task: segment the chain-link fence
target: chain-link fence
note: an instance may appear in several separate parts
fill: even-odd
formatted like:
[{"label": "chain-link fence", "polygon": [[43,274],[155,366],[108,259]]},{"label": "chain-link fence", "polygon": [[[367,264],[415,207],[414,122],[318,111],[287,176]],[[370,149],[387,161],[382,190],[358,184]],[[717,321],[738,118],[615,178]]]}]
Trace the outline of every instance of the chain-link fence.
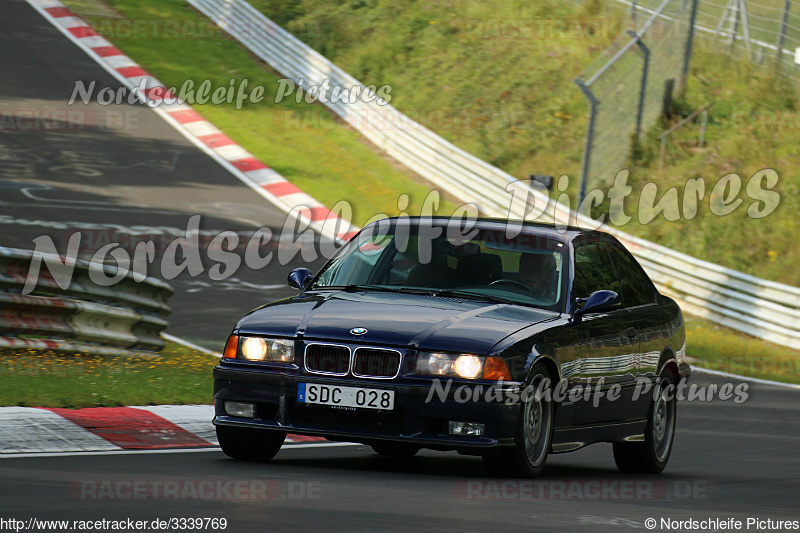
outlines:
[{"label": "chain-link fence", "polygon": [[[800,9],[797,0],[698,0],[695,29],[699,37],[709,41],[716,41],[719,49],[726,52],[749,56],[750,60],[763,65],[779,65],[781,73],[800,83]],[[647,16],[651,15],[656,11],[635,0],[615,0]]]},{"label": "chain-link fence", "polygon": [[700,0],[697,20],[698,30],[710,35],[730,52],[747,54],[754,62],[765,64],[773,64],[777,58],[782,73],[800,82],[800,70],[797,65],[800,61],[800,13],[792,13],[792,0]]},{"label": "chain-link fence", "polygon": [[581,201],[587,188],[611,184],[618,171],[623,168],[630,154],[633,140],[640,138],[643,130],[653,125],[661,114],[674,89],[681,84],[691,55],[693,18],[697,13],[698,0],[644,0],[631,4],[629,32],[617,38],[606,51],[579,75],[576,82],[589,100],[590,108],[589,125],[582,167]]}]

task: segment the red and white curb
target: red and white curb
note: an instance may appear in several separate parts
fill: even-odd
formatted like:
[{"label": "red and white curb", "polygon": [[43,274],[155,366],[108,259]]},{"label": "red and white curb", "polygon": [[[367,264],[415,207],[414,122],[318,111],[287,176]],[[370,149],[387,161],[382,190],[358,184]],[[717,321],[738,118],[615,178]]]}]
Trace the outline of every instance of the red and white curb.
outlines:
[{"label": "red and white curb", "polygon": [[[213,405],[161,406],[72,409],[13,407],[0,407],[0,456],[9,457],[31,454],[78,452],[122,452],[129,450],[193,449],[218,446],[212,421],[214,412]],[[293,213],[295,217],[328,238],[343,241],[353,236],[358,229],[336,215],[237,144],[186,104],[163,102],[168,90],[163,84],[93,30],[89,25],[56,0],[27,0],[30,5],[99,65],[128,89],[138,88],[144,79],[144,98],[159,103],[153,110],[191,142],[265,199],[287,214]],[[289,435],[286,443],[324,445],[324,438]]]},{"label": "red and white curb", "polygon": [[[0,457],[34,453],[103,452],[130,450],[153,450],[212,447],[218,445],[213,424],[214,407],[210,405],[198,405],[178,406],[163,405],[128,407],[71,409],[16,407],[0,407]],[[326,438],[288,435],[286,444],[326,443]]]},{"label": "red and white curb", "polygon": [[301,190],[236,143],[186,104],[163,102],[164,98],[169,95],[167,87],[93,30],[90,26],[57,0],[27,0],[29,4],[98,64],[129,89],[137,88],[144,79],[144,98],[160,104],[152,109],[188,139],[260,195],[287,214],[291,214],[326,237],[345,242],[357,232],[357,228],[334,214],[319,202]]}]

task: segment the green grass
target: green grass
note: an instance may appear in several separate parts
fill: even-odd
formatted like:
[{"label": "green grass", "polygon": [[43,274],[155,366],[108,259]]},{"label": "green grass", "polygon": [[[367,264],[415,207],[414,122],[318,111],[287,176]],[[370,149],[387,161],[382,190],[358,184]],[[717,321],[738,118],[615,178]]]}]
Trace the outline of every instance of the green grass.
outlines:
[{"label": "green grass", "polygon": [[618,31],[600,32],[579,40],[548,26],[548,22],[598,20],[609,12],[598,1],[581,4],[553,0],[492,2],[393,2],[389,0],[369,2],[254,0],[252,4],[364,83],[391,84],[392,104],[465,150],[515,176],[526,177],[531,173],[578,174],[585,124],[585,104],[572,79],[618,35]]},{"label": "green grass", "polygon": [[[392,85],[392,104],[457,145],[518,177],[532,173],[567,174],[572,178],[568,192],[575,197],[586,126],[587,104],[572,79],[598,56],[618,34],[611,23],[602,31],[576,35],[551,29],[552,25],[611,21],[621,13],[617,2],[540,0],[534,3],[511,0],[501,3],[359,1],[297,0],[252,0],[258,8],[366,84]],[[694,219],[667,223],[661,216],[645,226],[636,221],[638,206],[629,200],[624,207],[634,219],[622,229],[686,253],[748,273],[794,285],[800,284],[799,226],[795,215],[800,209],[800,177],[797,172],[798,90],[768,68],[726,58],[713,41],[698,33],[686,98],[675,103],[674,115],[647,131],[630,177],[635,197],[647,181],[658,184],[660,194],[674,186],[681,198],[686,180],[700,176],[706,180],[707,192]],[[195,106],[209,120],[293,182],[329,206],[343,198],[356,207],[354,222],[359,224],[375,213],[397,214],[397,197],[404,192],[412,196],[411,213],[428,191],[428,186],[377,152],[356,133],[340,125],[321,105],[296,104],[290,99],[278,104],[269,100],[237,110],[228,105]],[[228,37],[163,39],[155,35],[127,36],[104,32],[113,43],[167,84],[179,86],[186,80],[211,79],[215,86],[246,78],[252,85],[264,85],[268,96],[275,93],[278,76]],[[795,382],[797,353],[696,319],[688,319],[689,354],[718,369]],[[725,174],[737,173],[745,182],[761,168],[774,168],[779,174],[780,207],[760,221],[747,217],[746,208],[753,201],[740,191],[745,206],[722,218],[709,213],[710,187]],[[180,0],[67,0],[68,4],[103,33],[110,21],[167,19],[197,23],[205,20]],[[658,166],[658,135],[692,111],[714,100],[704,148],[697,147],[698,123],[689,124],[671,136],[664,168]],[[448,214],[453,204],[444,203],[439,213]],[[763,0],[767,6],[779,0]]]},{"label": "green grass", "polygon": [[[194,81],[196,87],[204,80],[209,79],[214,87],[229,87],[230,80],[248,80],[248,92],[258,85],[264,87],[264,102],[254,104],[246,101],[242,109],[236,109],[234,104],[194,105],[195,109],[237,142],[300,188],[330,207],[339,200],[349,201],[353,208],[352,222],[359,225],[378,213],[397,214],[398,197],[403,193],[410,196],[409,213],[417,213],[430,189],[422,181],[383,157],[357,133],[339,121],[320,104],[295,103],[290,97],[274,104],[279,76],[220,31],[209,31],[208,20],[195,12],[183,0],[112,0],[106,3],[81,0],[65,2],[116,46],[168,86],[180,87],[188,80]],[[450,214],[456,205],[446,200],[440,205],[440,214]],[[168,21],[185,30],[168,29],[151,23],[160,20]],[[125,20],[142,23],[142,32],[130,24],[120,24]]]},{"label": "green grass", "polygon": [[[618,2],[594,0],[485,3],[408,1],[253,0],[252,4],[366,84],[391,85],[391,104],[465,150],[521,178],[533,173],[569,174],[571,198],[576,198],[588,111],[586,101],[572,79],[594,61],[626,26],[611,24],[625,12]],[[774,69],[727,57],[709,36],[698,32],[686,99],[675,103],[673,117],[650,128],[631,168],[630,184],[634,189],[624,208],[634,218],[620,228],[679,251],[753,275],[795,285],[800,284],[800,248],[794,245],[800,237],[795,215],[800,209],[800,177],[796,171],[799,90],[774,74]],[[236,111],[231,105],[199,105],[198,110],[243,146],[328,206],[344,198],[355,207],[354,222],[359,225],[375,213],[397,214],[398,195],[410,193],[412,215],[430,186],[382,156],[359,135],[338,123],[321,105],[296,104],[290,99],[277,104],[268,99]],[[198,39],[197,23],[208,22],[180,0],[69,0],[69,4],[115,44],[167,84],[179,86],[186,80],[210,79],[215,86],[226,86],[231,78],[265,86],[267,97],[276,94],[278,76],[222,32]],[[737,194],[744,204],[726,217],[712,215],[709,205],[711,187],[723,176],[733,172],[746,181],[762,168],[774,168],[781,179],[775,189],[782,198],[776,211],[763,219],[751,219],[746,210],[753,202],[743,189]],[[687,179],[703,177],[708,188],[696,216],[672,222],[661,216],[644,225],[637,220],[639,190],[647,183],[658,184],[659,196],[673,186],[681,199]],[[686,126],[670,138],[665,167],[658,166],[658,136],[688,112],[714,101],[705,147],[697,147],[697,123]],[[163,32],[116,32],[109,14],[135,21],[157,19],[195,24],[177,38],[163,39]],[[444,203],[439,214],[450,214],[454,204]],[[596,211],[608,209],[608,201]]]},{"label": "green grass", "polygon": [[[391,84],[393,106],[412,115],[441,112],[462,112],[475,119],[458,128],[432,120],[429,127],[457,145],[518,177],[539,173],[571,176],[569,192],[575,199],[588,113],[586,101],[572,79],[592,63],[618,34],[610,23],[606,30],[578,34],[553,31],[547,28],[613,20],[623,14],[621,3],[595,0],[484,3],[411,1],[399,3],[388,0],[341,2],[322,0],[253,0],[254,5],[366,84]],[[686,99],[676,103],[674,116],[650,129],[630,175],[633,192],[626,204],[626,212],[634,218],[621,229],[691,255],[761,277],[795,285],[800,284],[800,269],[792,268],[800,262],[800,228],[795,215],[800,209],[797,134],[800,124],[797,87],[787,83],[769,66],[756,66],[741,60],[730,60],[707,35],[698,32]],[[742,189],[738,195],[744,206],[724,217],[712,215],[708,203],[712,185],[726,174],[737,173],[745,183],[761,168],[774,168],[781,178],[775,190],[782,196],[777,211],[759,221],[748,217],[746,209],[753,202]],[[673,186],[681,199],[688,178],[704,177],[708,188],[697,217],[670,222],[660,216],[648,224],[638,223],[638,193],[647,182],[658,184],[659,196]],[[657,136],[693,110],[715,101],[705,147],[697,148],[697,123],[682,129],[669,142],[667,164],[659,169]],[[765,5],[781,4],[778,0],[765,0]],[[532,31],[520,31],[526,22]],[[741,118],[732,122],[732,111]],[[617,149],[628,150],[624,141]],[[607,201],[598,211],[607,210]]]},{"label": "green grass", "polygon": [[210,404],[213,398],[213,382],[211,372],[218,359],[174,343],[168,342],[162,352],[153,357],[142,358],[11,350],[0,350],[0,405],[74,408],[134,405],[184,404]]},{"label": "green grass", "polygon": [[687,355],[694,360],[691,364],[707,368],[747,376],[789,383],[800,383],[800,351],[767,342],[695,317],[686,317]]},{"label": "green grass", "polygon": [[[669,187],[675,187],[679,198],[683,198],[684,186],[689,178],[702,177],[706,183],[706,194],[695,218],[668,223],[661,218],[648,225],[630,224],[624,229],[665,246],[750,274],[796,286],[800,285],[800,270],[794,267],[800,260],[800,227],[796,215],[800,207],[800,177],[796,165],[800,124],[798,90],[768,67],[759,67],[748,62],[736,62],[705,48],[709,44],[701,42],[693,63],[694,76],[690,77],[686,101],[678,103],[683,109],[693,110],[715,101],[711,109],[704,148],[698,147],[699,125],[696,121],[677,131],[670,137],[665,167],[659,168],[657,135],[664,131],[668,124],[659,125],[649,132],[643,155],[637,164],[631,183],[635,191],[649,181],[658,184],[660,196]],[[774,190],[780,195],[780,203],[773,213],[761,219],[753,219],[747,213],[748,207],[756,202],[745,192],[745,185],[756,172],[766,168],[775,169],[780,179]],[[737,210],[727,216],[714,216],[709,207],[711,188],[720,178],[731,172],[742,178],[742,189],[737,196],[743,202]],[[638,211],[632,201],[626,203],[630,213]]]}]

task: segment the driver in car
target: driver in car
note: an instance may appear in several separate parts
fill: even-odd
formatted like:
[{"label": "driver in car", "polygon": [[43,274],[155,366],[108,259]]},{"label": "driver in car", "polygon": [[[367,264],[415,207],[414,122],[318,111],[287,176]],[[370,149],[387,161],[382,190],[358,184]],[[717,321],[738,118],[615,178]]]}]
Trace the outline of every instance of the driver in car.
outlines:
[{"label": "driver in car", "polygon": [[552,253],[521,253],[519,263],[519,280],[530,287],[532,293],[537,299],[548,302],[552,302],[556,300],[557,292],[557,281],[558,275],[555,257]]}]

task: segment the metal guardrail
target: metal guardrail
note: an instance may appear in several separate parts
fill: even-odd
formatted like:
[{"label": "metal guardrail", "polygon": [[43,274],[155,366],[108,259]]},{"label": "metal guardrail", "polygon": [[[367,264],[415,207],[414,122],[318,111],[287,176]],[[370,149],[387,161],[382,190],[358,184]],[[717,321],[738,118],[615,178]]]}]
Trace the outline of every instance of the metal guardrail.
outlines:
[{"label": "metal guardrail", "polygon": [[[387,152],[391,156],[458,198],[476,204],[482,211],[495,216],[506,216],[508,207],[505,197],[499,198],[498,192],[516,179],[445,141],[435,134],[388,105],[361,102],[349,103],[340,101],[327,106],[372,142]],[[205,14],[279,72],[296,82],[303,78],[307,84],[319,85],[327,78],[340,87],[362,86],[358,81],[250,6],[247,2],[236,0],[188,0],[190,4]]]},{"label": "metal guardrail", "polygon": [[[604,230],[616,235],[634,254],[661,290],[675,298],[686,311],[740,331],[777,343],[793,347],[800,346],[800,288],[768,281],[691,257],[605,226]],[[473,203],[487,216],[524,218],[523,205],[513,205],[507,188],[516,178],[462,150],[407,117],[389,105],[358,101],[354,103],[327,103],[329,108],[389,155],[462,201]],[[186,0],[203,13],[277,71],[297,83],[302,79],[309,85],[321,86],[328,77],[332,86],[364,88],[361,83],[256,10],[244,0]],[[592,227],[596,225],[592,220],[574,212],[539,192],[531,190],[537,205],[548,205],[543,217],[564,224],[569,223]]]},{"label": "metal guardrail", "polygon": [[0,336],[0,346],[20,347],[39,349],[79,351],[91,353],[128,354],[138,351],[158,351],[165,345],[159,334],[169,325],[164,317],[171,312],[166,300],[174,291],[168,284],[154,278],[146,278],[138,283],[130,274],[112,286],[105,287],[97,285],[89,277],[90,271],[101,271],[110,278],[116,271],[111,267],[94,265],[82,260],[75,261],[71,283],[63,289],[43,266],[32,293],[22,295],[33,255],[32,251],[0,247]]},{"label": "metal guardrail", "polygon": [[635,256],[661,291],[677,300],[684,311],[714,322],[775,343],[795,348],[800,347],[800,288],[765,280],[695,258],[626,234],[616,233],[617,237]]}]

